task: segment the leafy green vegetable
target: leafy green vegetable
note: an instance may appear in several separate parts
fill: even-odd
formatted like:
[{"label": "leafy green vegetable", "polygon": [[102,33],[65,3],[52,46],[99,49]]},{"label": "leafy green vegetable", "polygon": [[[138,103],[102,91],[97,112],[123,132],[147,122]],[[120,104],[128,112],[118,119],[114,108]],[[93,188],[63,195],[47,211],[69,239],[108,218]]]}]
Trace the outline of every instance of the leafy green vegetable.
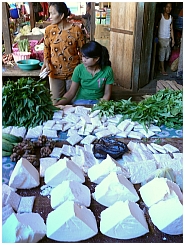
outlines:
[{"label": "leafy green vegetable", "polygon": [[182,90],[177,90],[165,89],[159,91],[155,94],[146,98],[138,103],[132,102],[130,97],[128,100],[112,101],[114,100],[106,101],[101,101],[97,104],[93,106],[92,111],[100,110],[100,116],[104,115],[108,117],[113,116],[121,113],[122,117],[119,123],[124,120],[129,118],[133,121],[136,121],[143,125],[146,131],[152,122],[159,126],[164,125],[169,128],[173,128],[177,129],[182,128],[183,122],[183,94]]},{"label": "leafy green vegetable", "polygon": [[20,52],[29,52],[29,49],[30,45],[28,39],[22,39],[24,40],[19,40],[18,43],[18,48]]},{"label": "leafy green vegetable", "polygon": [[7,81],[6,85],[3,86],[2,91],[2,124],[4,127],[11,126],[23,126],[28,128],[33,127],[40,125],[44,122],[52,118],[55,111],[59,110],[57,107],[53,106],[49,89],[45,85],[46,81],[38,82],[31,78],[21,78],[16,81]]}]

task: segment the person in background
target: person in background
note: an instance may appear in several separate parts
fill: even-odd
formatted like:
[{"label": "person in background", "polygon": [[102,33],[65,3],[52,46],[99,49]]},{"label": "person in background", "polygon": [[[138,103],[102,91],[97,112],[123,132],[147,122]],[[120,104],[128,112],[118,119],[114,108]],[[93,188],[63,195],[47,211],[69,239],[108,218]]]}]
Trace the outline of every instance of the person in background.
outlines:
[{"label": "person in background", "polygon": [[90,37],[91,23],[91,4],[89,1],[86,6],[86,14],[81,16],[83,17],[81,18],[85,19],[85,24],[84,24],[86,31],[86,38],[89,39]]},{"label": "person in background", "polygon": [[69,18],[76,20],[82,20],[84,24],[83,24],[85,28],[86,37],[87,41],[86,39],[87,42],[90,38],[91,24],[91,2],[88,2],[86,5],[86,14],[82,15],[73,15]]},{"label": "person in background", "polygon": [[41,73],[46,67],[46,71],[50,72],[49,75],[49,81],[50,89],[52,97],[53,104],[55,104],[57,98],[61,98],[65,93],[71,83],[71,77],[75,67],[80,63],[81,59],[79,53],[80,49],[85,42],[84,40],[84,36],[80,27],[74,25],[69,23],[67,19],[71,13],[64,2],[50,2],[49,5],[49,11],[51,24],[45,28],[44,43],[44,62],[41,68]]},{"label": "person in background", "polygon": [[109,59],[109,54],[107,48],[103,46],[99,43],[95,41],[90,41],[81,48],[82,60],[83,63],[78,65],[75,69],[72,76],[72,83],[70,89],[56,105],[65,105],[71,103],[74,98],[74,105],[85,105],[98,103],[99,100],[106,100],[106,101],[110,100],[112,88],[112,85],[114,81],[113,71],[111,67],[111,63]]},{"label": "person in background", "polygon": [[32,4],[35,17],[35,21],[38,22],[41,20],[42,20],[42,16],[40,16],[40,13],[43,11],[42,6],[40,3],[41,2],[33,2]]},{"label": "person in background", "polygon": [[43,20],[47,20],[49,15],[48,10],[49,9],[48,2],[41,2],[42,7],[43,11],[39,14],[42,16]]},{"label": "person in background", "polygon": [[165,5],[163,9],[164,10],[161,14],[158,22],[160,23],[157,25],[158,29],[158,33],[159,51],[159,66],[160,70],[163,75],[168,75],[165,70],[165,66],[164,62],[167,61],[168,61],[171,51],[171,46],[173,47],[175,43],[174,40],[173,22],[173,18],[170,14],[172,9],[172,3],[165,3]]}]

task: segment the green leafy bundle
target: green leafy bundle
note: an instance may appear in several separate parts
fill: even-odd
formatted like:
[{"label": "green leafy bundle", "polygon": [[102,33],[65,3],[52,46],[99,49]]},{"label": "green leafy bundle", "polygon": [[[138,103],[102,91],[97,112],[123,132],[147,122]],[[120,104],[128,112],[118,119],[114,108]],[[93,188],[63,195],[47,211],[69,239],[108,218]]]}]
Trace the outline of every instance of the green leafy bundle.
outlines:
[{"label": "green leafy bundle", "polygon": [[59,109],[53,106],[49,89],[45,85],[46,81],[38,82],[31,78],[23,78],[23,77],[15,81],[7,81],[6,85],[3,86],[2,91],[2,124],[4,127],[11,126],[19,126],[19,127],[23,126],[27,128],[34,127],[40,125],[44,122],[53,118],[53,113]]},{"label": "green leafy bundle", "polygon": [[24,40],[19,40],[18,43],[18,48],[20,52],[29,52],[30,45],[28,39],[22,39]]},{"label": "green leafy bundle", "polygon": [[152,123],[154,123],[159,126],[164,125],[169,128],[173,128],[177,129],[182,128],[183,124],[183,94],[182,90],[177,90],[165,89],[159,91],[155,94],[146,98],[138,103],[132,102],[130,97],[128,100],[112,101],[114,100],[106,101],[101,101],[92,108],[92,111],[100,110],[100,116],[113,116],[117,114],[122,114],[123,116],[120,122],[126,119],[131,119],[132,121],[136,121],[143,125],[146,131],[148,126]]}]

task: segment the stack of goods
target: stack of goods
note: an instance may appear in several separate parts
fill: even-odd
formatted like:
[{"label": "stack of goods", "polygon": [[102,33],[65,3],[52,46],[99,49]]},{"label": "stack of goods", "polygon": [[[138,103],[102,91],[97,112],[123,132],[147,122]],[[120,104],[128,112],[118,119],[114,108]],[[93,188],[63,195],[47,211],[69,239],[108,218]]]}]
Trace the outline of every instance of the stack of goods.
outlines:
[{"label": "stack of goods", "polygon": [[[127,145],[129,151],[125,153],[117,161],[107,154],[106,159],[98,160],[94,157],[91,144],[71,146],[63,144],[63,147],[54,147],[49,157],[40,158],[40,168],[35,168],[26,158],[20,158],[17,163],[11,175],[8,185],[3,185],[3,196],[2,200],[3,204],[3,242],[38,242],[46,236],[49,241],[66,242],[74,242],[85,241],[97,235],[98,231],[103,235],[115,239],[124,240],[133,239],[150,234],[149,221],[151,219],[154,225],[162,232],[169,235],[180,235],[183,231],[182,226],[183,222],[182,189],[182,185],[179,185],[179,176],[182,175],[182,153],[180,153],[178,148],[168,144],[162,146],[152,142],[149,147],[142,143],[135,143],[131,140]],[[34,205],[38,206],[40,195],[50,199],[50,210],[46,215],[43,211],[32,212]],[[29,195],[25,197],[17,194],[17,190],[22,189],[25,193],[40,186],[41,193],[37,196]],[[99,217],[99,223],[91,204],[96,201],[96,205],[102,206],[102,210]],[[96,186],[94,190],[89,188],[87,179]],[[170,158],[170,153],[175,158],[167,161],[160,160]],[[136,190],[136,184],[141,186]],[[158,153],[153,153],[152,149]],[[175,164],[179,161],[179,165]]]}]

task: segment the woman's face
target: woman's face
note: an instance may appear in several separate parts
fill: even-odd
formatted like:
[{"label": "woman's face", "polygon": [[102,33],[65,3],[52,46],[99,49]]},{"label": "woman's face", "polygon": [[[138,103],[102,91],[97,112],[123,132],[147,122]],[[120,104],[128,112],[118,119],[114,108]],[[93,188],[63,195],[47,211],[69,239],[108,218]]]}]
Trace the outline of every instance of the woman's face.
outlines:
[{"label": "woman's face", "polygon": [[91,58],[87,57],[86,56],[82,54],[82,61],[84,65],[86,68],[91,67],[95,65],[99,59],[99,57],[95,58]]},{"label": "woman's face", "polygon": [[56,9],[56,7],[52,5],[52,6],[49,7],[49,11],[51,23],[54,24],[58,24],[63,18],[64,17],[60,15]]}]

